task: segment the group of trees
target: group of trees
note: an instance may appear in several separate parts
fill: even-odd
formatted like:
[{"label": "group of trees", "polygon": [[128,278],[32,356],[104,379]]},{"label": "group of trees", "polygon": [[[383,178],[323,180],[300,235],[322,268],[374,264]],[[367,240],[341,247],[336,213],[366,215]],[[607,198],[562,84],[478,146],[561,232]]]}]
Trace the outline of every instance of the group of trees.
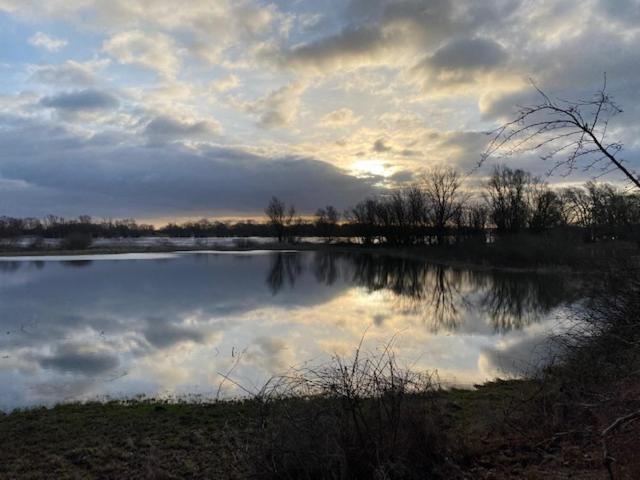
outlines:
[{"label": "group of trees", "polygon": [[134,219],[122,219],[118,220],[106,219],[97,221],[86,215],[82,215],[75,219],[67,219],[53,215],[48,215],[42,219],[28,218],[0,217],[0,238],[8,238],[26,235],[49,238],[64,238],[73,234],[84,234],[93,237],[104,237],[108,238],[121,237],[138,237],[152,234],[154,230],[153,225],[138,224]]},{"label": "group of trees", "polygon": [[534,232],[541,232],[554,227],[567,226],[582,227],[591,240],[595,240],[599,237],[626,236],[631,232],[637,232],[637,228],[640,224],[640,192],[633,191],[627,192],[612,185],[590,181],[581,186],[553,189],[539,178],[521,170],[512,170],[507,167],[496,167],[487,185],[485,197],[488,201],[492,222],[499,232],[515,232],[528,229]]},{"label": "group of trees", "polygon": [[336,236],[339,230],[339,223],[340,215],[334,206],[329,205],[316,211],[315,218],[313,221],[304,220],[302,216],[296,216],[296,210],[293,204],[287,206],[285,202],[274,196],[271,199],[265,210],[268,220],[268,224],[275,235],[279,242],[288,241],[294,241],[297,237],[312,236],[320,236],[325,238],[329,241]]},{"label": "group of trees", "polygon": [[416,185],[382,196],[364,200],[348,211],[345,218],[352,224],[363,243],[416,244],[425,243],[447,243],[485,234],[489,230],[502,234],[525,232],[539,233],[560,227],[580,228],[589,240],[608,237],[624,237],[636,235],[640,227],[640,194],[626,192],[609,184],[587,182],[584,186],[553,189],[540,178],[522,170],[515,170],[505,166],[495,166],[491,175],[480,190],[465,189],[460,175],[454,170],[443,168],[436,169],[425,175]]}]

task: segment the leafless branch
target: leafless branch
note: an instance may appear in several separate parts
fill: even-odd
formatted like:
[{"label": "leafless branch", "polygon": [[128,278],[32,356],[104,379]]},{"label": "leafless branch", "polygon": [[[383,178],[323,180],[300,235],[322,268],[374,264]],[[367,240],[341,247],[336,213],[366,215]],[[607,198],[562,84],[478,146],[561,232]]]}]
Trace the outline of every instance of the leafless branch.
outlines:
[{"label": "leafless branch", "polygon": [[515,118],[489,133],[492,137],[486,150],[482,153],[479,166],[492,156],[511,156],[517,153],[543,150],[540,157],[544,160],[555,159],[555,164],[548,172],[552,173],[562,167],[567,169],[567,174],[575,170],[578,162],[584,159],[587,163],[584,169],[589,170],[599,163],[605,161],[623,174],[635,187],[640,188],[640,177],[626,166],[624,160],[618,157],[623,147],[620,142],[608,142],[606,138],[610,119],[623,111],[607,92],[607,81],[605,73],[602,86],[591,99],[571,100],[551,97],[532,81],[532,85],[541,97],[540,103],[519,108]]}]

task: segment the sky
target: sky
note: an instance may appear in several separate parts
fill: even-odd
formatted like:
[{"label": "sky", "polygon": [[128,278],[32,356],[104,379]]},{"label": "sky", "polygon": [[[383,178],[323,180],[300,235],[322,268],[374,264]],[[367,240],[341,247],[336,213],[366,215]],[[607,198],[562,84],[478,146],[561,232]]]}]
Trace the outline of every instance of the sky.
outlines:
[{"label": "sky", "polygon": [[[0,0],[0,215],[126,217],[160,221],[202,217],[259,216],[273,194],[307,214],[329,203],[341,210],[366,197],[415,182],[423,170],[434,165],[448,165],[470,174],[476,185],[491,171],[491,162],[474,170],[489,137],[485,133],[512,117],[518,106],[537,100],[531,80],[550,94],[564,98],[589,98],[607,73],[609,91],[624,110],[610,125],[608,137],[623,144],[622,158],[634,169],[640,165],[640,0],[485,0],[234,0]],[[549,168],[535,154],[508,159],[509,165],[543,175]],[[595,172],[578,172],[570,176],[555,175],[547,181],[558,184],[593,178]],[[623,178],[614,172],[604,179],[616,183]]]}]

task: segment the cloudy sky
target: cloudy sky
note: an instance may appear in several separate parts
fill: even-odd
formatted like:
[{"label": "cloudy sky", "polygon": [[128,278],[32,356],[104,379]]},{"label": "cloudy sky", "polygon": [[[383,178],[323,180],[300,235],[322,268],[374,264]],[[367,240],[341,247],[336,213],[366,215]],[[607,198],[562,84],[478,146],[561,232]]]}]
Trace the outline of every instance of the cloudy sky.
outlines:
[{"label": "cloudy sky", "polygon": [[[611,139],[624,143],[623,157],[634,167],[640,166],[640,0],[484,0],[271,0],[0,0],[0,214],[41,216],[50,213],[65,215],[130,216],[153,220],[259,214],[272,193],[294,203],[305,213],[329,202],[342,209],[375,192],[409,183],[421,169],[434,164],[454,165],[467,173],[476,163],[488,137],[484,134],[534,97],[529,78],[552,94],[572,98],[587,97],[601,85],[603,71],[608,73],[609,90],[625,110],[610,127]],[[512,164],[542,174],[549,167],[533,156],[511,159]],[[551,182],[587,179],[590,173],[565,178],[556,175]],[[486,164],[473,178],[481,179],[491,167]],[[622,179],[613,173],[607,180]]]}]

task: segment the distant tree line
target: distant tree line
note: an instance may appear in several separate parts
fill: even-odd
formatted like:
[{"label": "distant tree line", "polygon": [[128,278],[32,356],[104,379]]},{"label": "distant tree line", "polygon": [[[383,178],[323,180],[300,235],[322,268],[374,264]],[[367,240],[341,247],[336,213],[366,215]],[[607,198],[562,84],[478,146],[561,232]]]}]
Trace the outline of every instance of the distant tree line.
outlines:
[{"label": "distant tree line", "polygon": [[42,219],[34,218],[16,218],[4,216],[0,217],[0,238],[8,238],[27,235],[48,238],[64,238],[73,234],[83,234],[98,237],[112,238],[117,237],[138,237],[153,234],[155,228],[151,225],[139,224],[133,219],[121,219],[117,220],[105,219],[97,221],[86,215],[82,215],[75,219],[67,219],[53,215],[48,215]]},{"label": "distant tree line", "polygon": [[539,234],[558,229],[578,233],[588,242],[609,238],[638,239],[640,235],[640,194],[626,191],[613,185],[591,181],[577,187],[553,188],[540,178],[522,170],[496,165],[489,177],[480,187],[466,184],[459,172],[450,168],[432,168],[413,185],[363,200],[340,214],[331,204],[318,209],[313,217],[302,217],[293,206],[273,196],[265,210],[267,222],[249,221],[224,222],[205,219],[180,223],[171,223],[160,228],[138,223],[132,219],[110,220],[95,220],[86,215],[71,220],[49,214],[44,219],[0,217],[0,238],[31,236],[47,238],[65,238],[80,234],[90,238],[111,238],[152,236],[191,237],[275,237],[281,242],[293,242],[302,237],[321,236],[329,242],[339,238],[356,238],[362,244],[412,245],[457,243],[475,238],[485,242],[489,235],[505,235],[522,232]]},{"label": "distant tree line", "polygon": [[503,235],[524,232],[539,234],[561,228],[578,232],[588,241],[610,238],[638,239],[640,234],[640,194],[627,192],[612,185],[590,181],[581,186],[554,189],[540,178],[522,170],[497,165],[480,190],[473,193],[463,187],[462,177],[454,169],[438,168],[428,173],[416,185],[381,196],[364,200],[346,212],[345,217],[353,226],[363,243],[382,243],[402,245],[428,243],[451,243],[479,237],[485,239],[488,231]]}]

